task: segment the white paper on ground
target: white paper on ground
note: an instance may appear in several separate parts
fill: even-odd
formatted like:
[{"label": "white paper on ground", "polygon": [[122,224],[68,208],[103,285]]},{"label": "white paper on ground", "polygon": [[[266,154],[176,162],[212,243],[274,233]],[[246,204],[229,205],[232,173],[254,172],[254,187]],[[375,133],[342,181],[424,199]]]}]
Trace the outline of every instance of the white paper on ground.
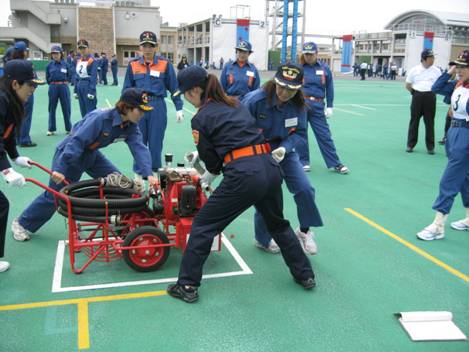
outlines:
[{"label": "white paper on ground", "polygon": [[414,341],[433,341],[456,340],[465,340],[467,339],[463,332],[456,326],[452,320],[453,317],[451,312],[443,311],[436,312],[432,311],[427,311],[425,312],[402,312],[397,314],[399,317],[399,321],[410,337]]}]

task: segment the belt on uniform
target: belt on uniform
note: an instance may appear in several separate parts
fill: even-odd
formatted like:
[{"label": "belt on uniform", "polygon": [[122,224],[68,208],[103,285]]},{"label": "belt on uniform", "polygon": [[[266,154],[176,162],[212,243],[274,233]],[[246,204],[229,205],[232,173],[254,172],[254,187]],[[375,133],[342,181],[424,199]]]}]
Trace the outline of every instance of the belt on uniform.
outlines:
[{"label": "belt on uniform", "polygon": [[324,100],[324,98],[319,98],[312,96],[305,96],[303,97],[307,100],[310,100],[316,102],[323,102]]},{"label": "belt on uniform", "polygon": [[232,161],[240,158],[270,153],[271,149],[269,143],[252,145],[232,150],[233,151],[227,153],[224,158],[224,163],[227,164]]},{"label": "belt on uniform", "polygon": [[52,84],[59,85],[62,84],[68,84],[68,81],[53,81],[49,83]]},{"label": "belt on uniform", "polygon": [[468,121],[461,119],[452,119],[451,122],[451,127],[456,127],[456,128],[460,127],[469,128],[469,121]]}]

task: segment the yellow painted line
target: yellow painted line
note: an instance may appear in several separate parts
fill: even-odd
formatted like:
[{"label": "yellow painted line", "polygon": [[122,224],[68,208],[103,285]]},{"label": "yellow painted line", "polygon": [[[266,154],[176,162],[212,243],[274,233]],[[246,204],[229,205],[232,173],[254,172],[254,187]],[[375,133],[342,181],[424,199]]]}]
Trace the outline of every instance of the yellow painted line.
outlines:
[{"label": "yellow painted line", "polygon": [[108,99],[106,97],[106,102],[109,108],[112,108],[112,105]]},{"label": "yellow painted line", "polygon": [[78,305],[78,346],[79,350],[85,349],[89,349],[90,345],[89,334],[89,330],[88,307],[88,301],[84,300],[79,300]]},{"label": "yellow painted line", "polygon": [[418,254],[449,272],[453,275],[465,281],[465,282],[469,282],[469,276],[468,276],[447,264],[418,247],[407,241],[403,239],[397,235],[389,231],[380,225],[376,223],[359,213],[350,208],[346,208],[344,210],[365,222],[371,226],[404,245]]},{"label": "yellow painted line", "polygon": [[154,291],[135,293],[104,296],[100,296],[84,298],[63,300],[48,301],[31,303],[0,306],[0,311],[6,311],[30,309],[75,304],[77,304],[78,316],[78,346],[79,350],[88,349],[90,348],[89,330],[89,323],[88,304],[91,303],[115,301],[162,296],[168,294],[164,289],[159,291]]}]

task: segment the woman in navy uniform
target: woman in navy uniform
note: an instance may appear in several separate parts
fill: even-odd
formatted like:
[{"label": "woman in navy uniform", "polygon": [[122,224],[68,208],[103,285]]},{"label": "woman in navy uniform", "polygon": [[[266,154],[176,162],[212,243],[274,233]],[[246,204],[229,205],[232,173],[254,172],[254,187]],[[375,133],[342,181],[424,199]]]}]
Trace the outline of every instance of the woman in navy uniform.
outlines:
[{"label": "woman in navy uniform", "polygon": [[252,46],[248,41],[241,40],[236,47],[236,60],[228,63],[223,68],[220,78],[221,84],[227,95],[232,96],[237,96],[240,100],[248,93],[259,88],[260,84],[260,78],[256,67],[248,61],[248,59],[252,52]]},{"label": "woman in navy uniform", "polygon": [[[33,93],[38,84],[43,84],[44,82],[37,80],[31,63],[25,60],[12,60],[5,64],[4,71],[4,75],[0,80],[0,170],[4,179],[10,186],[21,187],[25,184],[25,180],[24,176],[14,170],[9,163],[7,156],[18,166],[23,167],[31,167],[29,163],[30,159],[24,156],[19,156],[16,146],[15,132],[19,130],[24,116],[24,104]],[[9,201],[0,190],[0,258],[4,257],[5,236],[9,210]],[[9,269],[9,263],[5,261],[0,261],[0,273]]]},{"label": "woman in navy uniform", "polygon": [[187,247],[183,256],[177,283],[168,286],[167,290],[170,295],[190,303],[198,300],[198,289],[202,276],[202,267],[209,254],[214,237],[223,231],[226,227],[249,207],[254,206],[263,217],[268,228],[279,245],[284,259],[297,283],[310,290],[315,286],[314,275],[309,261],[305,255],[288,221],[284,219],[281,185],[282,181],[281,170],[270,154],[270,148],[255,125],[255,121],[248,111],[234,98],[226,96],[217,78],[199,66],[191,66],[178,73],[179,92],[184,93],[185,99],[198,109],[191,122],[193,136],[200,158],[204,161],[208,171],[202,176],[201,183],[209,185],[218,174],[223,172],[224,178],[194,219]]},{"label": "woman in navy uniform", "polygon": [[72,72],[70,67],[64,59],[62,49],[60,46],[53,46],[51,50],[52,59],[46,68],[46,80],[49,85],[49,122],[47,135],[50,136],[55,134],[56,130],[56,111],[59,99],[61,104],[64,120],[66,133],[69,133],[71,129],[71,104],[70,93],[68,85],[72,78]]},{"label": "woman in navy uniform", "polygon": [[[434,221],[417,234],[418,239],[429,241],[445,238],[444,226],[453,204],[456,196],[460,193],[466,212],[466,218],[451,223],[451,227],[456,230],[465,231],[469,230],[469,50],[465,50],[452,65],[449,70],[439,77],[432,87],[432,91],[447,97],[451,96],[452,122],[447,134],[447,139],[445,144],[448,162],[440,181],[439,194],[432,207],[436,212]],[[459,81],[455,81],[452,77],[457,70],[460,77]]]},{"label": "woman in navy uniform", "polygon": [[[333,167],[335,171],[341,174],[347,174],[350,170],[343,165],[338,156],[335,145],[332,139],[331,133],[327,119],[333,115],[333,107],[334,91],[332,74],[328,66],[317,59],[317,44],[310,42],[303,45],[302,55],[300,59],[304,72],[304,78],[302,90],[308,108],[307,113],[307,119],[314,133],[321,153],[328,169]],[[307,130],[303,139],[296,148],[305,171],[310,171],[310,161],[308,135]]]},{"label": "woman in navy uniform", "polygon": [[[279,164],[283,172],[286,184],[289,190],[294,195],[300,225],[296,232],[304,251],[310,254],[317,254],[317,247],[311,227],[321,227],[323,223],[318,209],[315,202],[315,191],[304,171],[295,148],[302,139],[307,127],[306,116],[306,108],[302,93],[300,89],[303,81],[303,70],[298,66],[289,64],[279,66],[274,78],[266,83],[263,87],[247,95],[242,102],[256,119],[256,125],[261,131],[271,146],[273,157]],[[278,248],[267,228],[263,218],[256,212],[255,217],[255,228],[256,246],[271,253],[278,253]]]},{"label": "woman in navy uniform", "polygon": [[75,79],[74,94],[75,98],[79,100],[80,111],[82,116],[83,117],[90,112],[96,109],[97,105],[96,85],[98,79],[97,73],[98,63],[89,52],[89,43],[84,39],[80,39],[77,44],[78,50],[79,48],[80,57],[77,61],[75,71],[76,69]]},{"label": "woman in navy uniform", "polygon": [[[53,172],[48,186],[58,191],[63,187],[62,182],[65,178],[73,183],[78,181],[85,172],[93,178],[104,177],[112,173],[120,171],[98,150],[119,141],[125,141],[133,156],[139,170],[148,180],[151,185],[157,182],[156,178],[152,176],[150,153],[148,149],[142,142],[142,137],[137,124],[144,112],[153,109],[147,103],[146,93],[138,89],[127,89],[122,95],[114,108],[94,110],[74,125],[69,136],[58,144],[53,159],[51,168]],[[12,228],[14,238],[19,241],[25,241],[30,239],[30,233],[34,233],[52,217],[55,211],[54,198],[49,192],[45,191],[32,202],[29,206],[18,218],[13,221]]]},{"label": "woman in navy uniform", "polygon": [[118,71],[118,61],[115,54],[112,55],[111,64],[111,69],[113,78],[113,82],[112,84],[113,86],[117,86],[118,84],[118,75],[117,77]]}]

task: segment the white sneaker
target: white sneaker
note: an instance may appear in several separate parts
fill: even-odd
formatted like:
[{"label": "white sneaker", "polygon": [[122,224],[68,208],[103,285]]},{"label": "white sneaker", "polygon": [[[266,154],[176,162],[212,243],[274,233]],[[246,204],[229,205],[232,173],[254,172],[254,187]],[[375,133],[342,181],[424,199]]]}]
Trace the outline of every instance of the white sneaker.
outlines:
[{"label": "white sneaker", "polygon": [[469,231],[469,227],[468,222],[469,224],[469,219],[465,218],[465,219],[457,221],[451,223],[451,227],[456,230],[463,231]]},{"label": "white sneaker", "polygon": [[4,261],[0,261],[0,273],[3,272],[7,271],[8,270],[10,266],[9,262]]},{"label": "white sneaker", "polygon": [[306,233],[300,232],[302,231],[298,228],[295,232],[295,233],[298,238],[304,252],[308,254],[314,255],[317,254],[317,245],[315,241],[315,237],[314,232],[310,231],[310,230]]},{"label": "white sneaker", "polygon": [[417,237],[422,240],[429,241],[443,239],[445,236],[444,232],[444,228],[440,227],[438,227],[434,224],[432,222],[432,224],[428,226],[418,233],[417,232]]},{"label": "white sneaker", "polygon": [[266,247],[256,240],[255,242],[255,246],[267,252],[272,254],[276,254],[280,252],[280,249],[276,242],[275,242],[272,238],[267,247]]},{"label": "white sneaker", "polygon": [[48,131],[46,135],[48,136],[52,136],[56,134],[54,133],[56,132]]},{"label": "white sneaker", "polygon": [[14,239],[18,241],[26,241],[30,240],[30,236],[29,231],[27,231],[24,227],[19,224],[18,218],[16,218],[12,223],[11,228],[13,235]]},{"label": "white sneaker", "polygon": [[309,172],[311,170],[310,165],[305,165],[304,164],[303,169],[305,172]]}]

